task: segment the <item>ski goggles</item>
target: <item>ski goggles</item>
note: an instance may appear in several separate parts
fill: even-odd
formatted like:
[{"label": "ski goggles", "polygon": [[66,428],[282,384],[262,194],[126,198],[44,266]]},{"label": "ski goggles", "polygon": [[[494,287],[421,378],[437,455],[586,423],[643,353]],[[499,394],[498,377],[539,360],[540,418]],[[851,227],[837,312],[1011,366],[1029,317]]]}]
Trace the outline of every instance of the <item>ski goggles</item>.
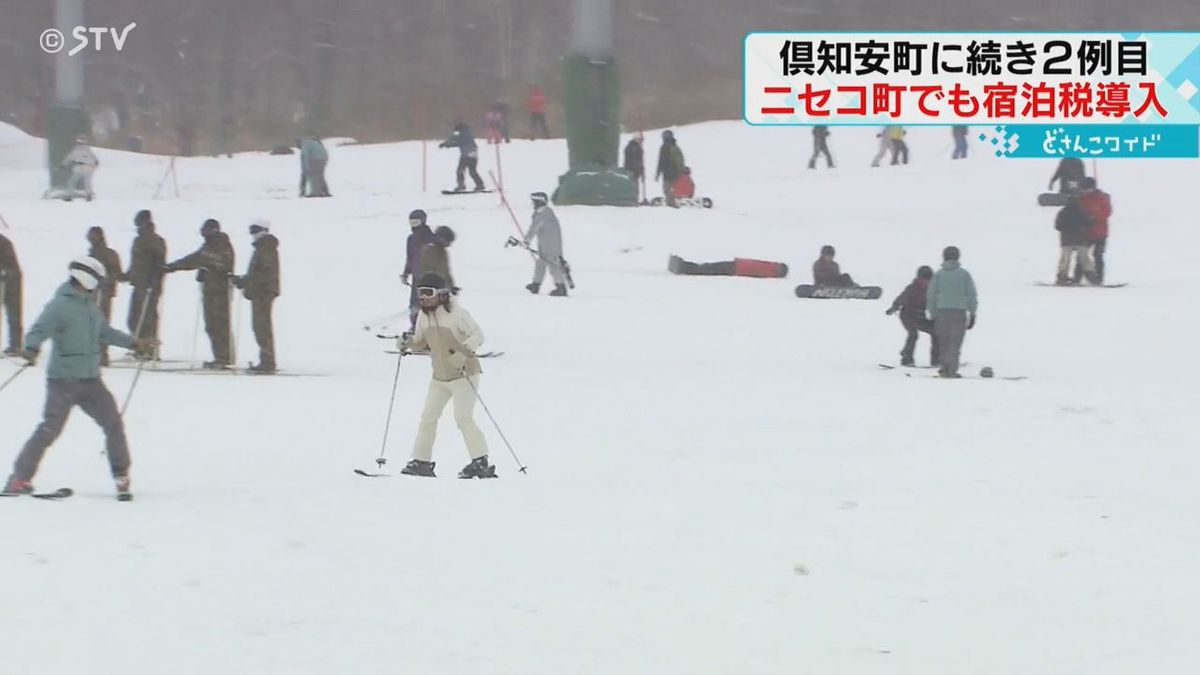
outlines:
[{"label": "ski goggles", "polygon": [[443,295],[448,295],[449,291],[445,289],[441,289],[433,287],[417,287],[417,296],[421,299],[431,299]]}]

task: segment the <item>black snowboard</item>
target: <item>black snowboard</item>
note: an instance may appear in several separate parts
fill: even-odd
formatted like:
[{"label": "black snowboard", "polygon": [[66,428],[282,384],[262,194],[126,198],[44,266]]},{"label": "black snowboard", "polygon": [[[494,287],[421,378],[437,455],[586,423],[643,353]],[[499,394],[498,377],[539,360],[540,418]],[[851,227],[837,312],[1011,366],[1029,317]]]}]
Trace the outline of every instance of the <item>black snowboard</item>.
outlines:
[{"label": "black snowboard", "polygon": [[849,299],[879,299],[882,295],[882,288],[875,286],[841,287],[829,286],[816,286],[803,283],[795,288],[796,297],[804,298]]},{"label": "black snowboard", "polygon": [[1039,194],[1037,200],[1038,205],[1044,207],[1059,207],[1066,206],[1070,199],[1073,195],[1071,193],[1049,192]]},{"label": "black snowboard", "polygon": [[443,195],[455,195],[478,194],[486,194],[495,191],[490,189],[486,189],[484,190],[443,190],[441,191]]},{"label": "black snowboard", "polygon": [[1086,283],[1086,282],[1078,284],[1060,284],[1049,282],[1035,282],[1035,285],[1046,287],[1075,288],[1121,288],[1127,286],[1129,282],[1110,284],[1103,284],[1097,285]]}]

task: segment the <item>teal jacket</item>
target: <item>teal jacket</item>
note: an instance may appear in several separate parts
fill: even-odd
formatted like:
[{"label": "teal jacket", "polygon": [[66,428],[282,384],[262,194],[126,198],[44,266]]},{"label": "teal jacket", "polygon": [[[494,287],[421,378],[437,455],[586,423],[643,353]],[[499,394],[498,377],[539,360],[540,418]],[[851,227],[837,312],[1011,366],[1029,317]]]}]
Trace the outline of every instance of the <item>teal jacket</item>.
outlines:
[{"label": "teal jacket", "polygon": [[328,161],[328,152],[319,140],[312,138],[307,138],[301,142],[301,159],[302,165],[307,166],[311,161],[315,160]]},{"label": "teal jacket", "polygon": [[25,337],[25,348],[37,351],[47,338],[54,344],[47,371],[47,379],[91,379],[100,378],[101,345],[114,345],[130,349],[134,347],[134,339],[129,335],[110,327],[89,294],[68,282],[61,285]]},{"label": "teal jacket", "polygon": [[978,307],[976,289],[970,273],[963,269],[958,261],[944,261],[927,289],[926,309],[931,316],[938,310],[962,310],[975,314]]}]

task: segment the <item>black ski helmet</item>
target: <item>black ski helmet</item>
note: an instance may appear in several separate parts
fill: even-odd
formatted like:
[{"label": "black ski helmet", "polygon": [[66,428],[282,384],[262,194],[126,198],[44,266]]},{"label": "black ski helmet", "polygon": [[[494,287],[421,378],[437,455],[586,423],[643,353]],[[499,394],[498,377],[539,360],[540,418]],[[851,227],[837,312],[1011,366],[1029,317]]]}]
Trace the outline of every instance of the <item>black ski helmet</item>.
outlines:
[{"label": "black ski helmet", "polygon": [[958,261],[960,258],[960,250],[955,246],[947,246],[943,251],[943,261]]},{"label": "black ski helmet", "polygon": [[[410,224],[410,226],[415,227],[426,224],[427,216],[426,212],[421,209],[416,209],[411,211],[408,217]],[[412,224],[413,221],[420,221],[416,226]]]},{"label": "black ski helmet", "polygon": [[447,289],[447,283],[443,276],[435,272],[427,272],[421,276],[417,284],[418,288],[426,287],[429,288],[435,288],[441,290]]},{"label": "black ski helmet", "polygon": [[437,228],[434,233],[436,237],[448,246],[454,242],[456,238],[455,232],[449,227],[444,225]]},{"label": "black ski helmet", "polygon": [[824,245],[821,249],[821,256],[836,256],[836,251],[832,245]]},{"label": "black ski helmet", "polygon": [[204,221],[201,228],[200,233],[204,235],[215,233],[220,231],[220,224],[216,219],[209,218]]}]

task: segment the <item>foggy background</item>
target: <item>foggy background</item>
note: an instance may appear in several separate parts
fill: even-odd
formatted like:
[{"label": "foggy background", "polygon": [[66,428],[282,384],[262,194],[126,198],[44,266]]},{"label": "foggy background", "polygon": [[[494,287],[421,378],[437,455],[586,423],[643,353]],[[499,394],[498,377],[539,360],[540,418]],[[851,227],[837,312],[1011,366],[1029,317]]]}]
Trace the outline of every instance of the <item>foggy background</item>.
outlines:
[{"label": "foggy background", "polygon": [[[563,129],[558,100],[561,61],[570,40],[571,1],[557,0],[86,0],[86,24],[118,27],[137,22],[122,53],[86,51],[86,104],[95,122],[97,144],[123,148],[130,134],[141,137],[147,151],[176,152],[184,129],[194,136],[197,154],[214,153],[221,121],[233,128],[235,149],[267,148],[310,130],[369,141],[442,136],[457,117],[478,127],[488,105],[497,98],[510,103],[513,136],[526,134],[525,100],[531,83],[542,83],[550,99],[549,122],[555,136]],[[1160,0],[1138,3],[1109,0],[688,0],[616,0],[615,40],[623,87],[622,124],[630,129],[740,116],[742,38],[754,30],[1195,30],[1200,29],[1200,1]],[[39,48],[38,35],[53,24],[51,0],[0,0],[0,119],[42,136],[45,110],[53,101],[53,59]]]}]

